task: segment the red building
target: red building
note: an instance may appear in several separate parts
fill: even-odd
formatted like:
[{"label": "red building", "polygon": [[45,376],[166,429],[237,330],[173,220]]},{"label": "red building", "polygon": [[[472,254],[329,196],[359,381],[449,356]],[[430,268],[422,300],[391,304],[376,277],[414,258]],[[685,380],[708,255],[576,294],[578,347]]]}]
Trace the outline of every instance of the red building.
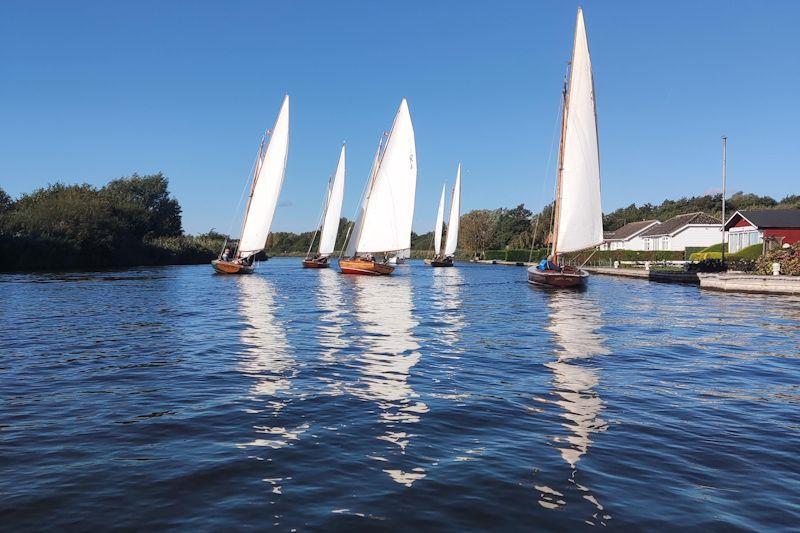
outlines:
[{"label": "red building", "polygon": [[728,233],[729,252],[733,253],[752,245],[767,242],[768,248],[781,246],[785,244],[792,244],[800,241],[800,209],[774,209],[770,210],[748,210],[736,211],[725,224],[725,229]]}]

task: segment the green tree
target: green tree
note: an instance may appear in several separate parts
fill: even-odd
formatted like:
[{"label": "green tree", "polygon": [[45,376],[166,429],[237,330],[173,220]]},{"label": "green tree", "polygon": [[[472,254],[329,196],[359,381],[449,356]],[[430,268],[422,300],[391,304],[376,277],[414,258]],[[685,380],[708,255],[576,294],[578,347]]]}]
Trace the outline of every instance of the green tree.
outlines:
[{"label": "green tree", "polygon": [[137,238],[151,238],[165,236],[177,236],[182,234],[181,208],[177,201],[171,197],[168,188],[168,180],[161,172],[153,175],[141,176],[135,174],[130,177],[113,180],[100,190],[101,194],[111,202],[116,217],[122,220],[132,234]]},{"label": "green tree", "polygon": [[461,216],[459,240],[462,248],[473,253],[489,249],[496,241],[496,237],[498,221],[498,215],[496,211],[488,210],[475,210]]}]

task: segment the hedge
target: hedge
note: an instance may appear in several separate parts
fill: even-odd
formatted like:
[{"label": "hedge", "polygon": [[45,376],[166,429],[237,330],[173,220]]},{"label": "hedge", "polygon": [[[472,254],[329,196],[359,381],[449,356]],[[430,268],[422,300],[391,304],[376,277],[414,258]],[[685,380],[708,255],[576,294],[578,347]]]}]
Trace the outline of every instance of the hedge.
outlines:
[{"label": "hedge", "polygon": [[520,262],[526,262],[530,260],[537,261],[546,256],[549,250],[545,249],[538,249],[530,250],[512,249],[510,250],[488,250],[484,252],[483,259],[490,260],[494,260]]}]

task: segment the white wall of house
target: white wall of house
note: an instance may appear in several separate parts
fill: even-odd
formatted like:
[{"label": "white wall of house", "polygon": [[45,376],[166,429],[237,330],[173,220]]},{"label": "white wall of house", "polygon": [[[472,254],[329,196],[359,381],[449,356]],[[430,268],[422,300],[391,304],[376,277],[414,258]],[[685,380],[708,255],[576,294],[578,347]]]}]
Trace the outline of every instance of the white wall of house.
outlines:
[{"label": "white wall of house", "polygon": [[721,242],[721,225],[689,224],[673,235],[645,237],[644,250],[655,250],[682,251],[687,247],[706,247]]},{"label": "white wall of house", "polygon": [[645,239],[637,235],[632,238],[625,240],[612,241],[608,241],[608,249],[613,250],[645,250]]}]

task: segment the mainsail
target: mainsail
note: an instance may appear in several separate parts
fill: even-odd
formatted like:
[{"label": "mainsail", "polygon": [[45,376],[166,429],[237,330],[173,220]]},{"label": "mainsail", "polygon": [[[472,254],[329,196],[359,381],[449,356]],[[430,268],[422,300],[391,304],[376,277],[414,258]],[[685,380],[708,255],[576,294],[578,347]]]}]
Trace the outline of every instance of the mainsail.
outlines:
[{"label": "mainsail", "polygon": [[461,165],[459,163],[455,182],[452,193],[450,205],[450,210],[447,234],[444,255],[447,257],[454,256],[457,246],[460,218],[461,175]]},{"label": "mainsail", "polygon": [[283,183],[288,150],[289,128],[289,96],[286,94],[266,149],[257,164],[237,255],[241,258],[246,258],[264,249],[271,225],[281,188]]},{"label": "mainsail", "polygon": [[434,254],[438,256],[441,251],[441,246],[444,218],[445,194],[446,184],[443,184],[437,215],[434,240]]},{"label": "mainsail", "polygon": [[345,147],[343,144],[335,175],[330,180],[323,219],[322,228],[320,235],[319,254],[324,257],[332,254],[334,250],[339,226],[344,189],[345,179]]},{"label": "mainsail", "polygon": [[577,19],[568,90],[565,101],[559,192],[557,199],[557,216],[555,225],[557,253],[565,253],[589,248],[601,243],[603,239],[598,140],[593,79],[587,37],[582,10],[578,9]]},{"label": "mainsail", "polygon": [[396,114],[393,125],[384,149],[376,160],[376,165],[370,179],[353,232],[351,243],[348,247],[348,255],[396,251],[410,248],[411,229],[414,207],[417,171],[414,131],[407,102],[403,99]]}]

